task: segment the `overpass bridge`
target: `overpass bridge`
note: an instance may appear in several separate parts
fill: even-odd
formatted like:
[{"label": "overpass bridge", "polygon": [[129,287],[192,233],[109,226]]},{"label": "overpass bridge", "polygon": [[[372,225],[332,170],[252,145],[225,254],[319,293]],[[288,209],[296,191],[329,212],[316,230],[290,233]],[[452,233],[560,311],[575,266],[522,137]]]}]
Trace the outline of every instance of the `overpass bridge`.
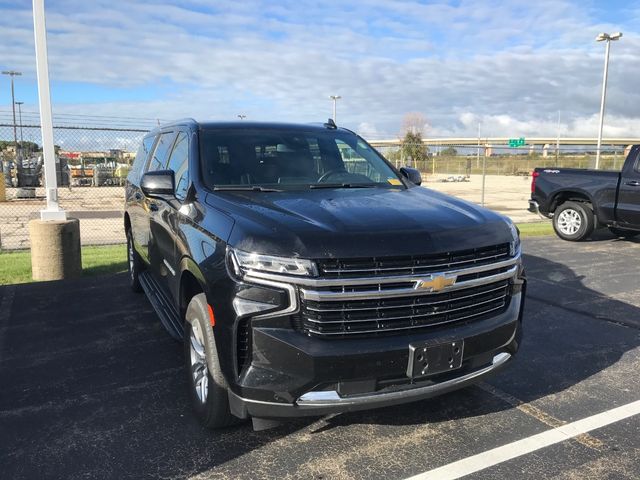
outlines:
[{"label": "overpass bridge", "polygon": [[[496,150],[512,149],[517,150],[533,150],[537,147],[542,147],[543,157],[550,151],[555,151],[558,145],[560,148],[597,145],[597,138],[587,137],[527,137],[524,144],[519,147],[509,147],[509,141],[513,138],[505,137],[452,137],[450,138],[433,138],[423,139],[422,143],[426,146],[437,147],[464,147],[468,148],[479,147],[483,149],[485,156],[489,156]],[[640,137],[612,137],[602,139],[602,147],[622,146],[627,154],[633,144],[640,144]],[[376,148],[389,148],[400,147],[403,139],[397,138],[395,139],[372,140],[368,142]]]}]

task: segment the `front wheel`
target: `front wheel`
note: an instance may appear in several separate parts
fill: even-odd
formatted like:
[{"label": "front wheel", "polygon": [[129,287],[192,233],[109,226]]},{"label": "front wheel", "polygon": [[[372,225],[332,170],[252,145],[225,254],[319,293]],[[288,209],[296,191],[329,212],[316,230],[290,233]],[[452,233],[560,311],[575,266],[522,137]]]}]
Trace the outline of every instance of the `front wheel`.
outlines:
[{"label": "front wheel", "polygon": [[568,201],[559,206],[554,214],[553,221],[553,226],[556,233],[560,238],[570,241],[578,241],[583,240],[590,236],[594,229],[595,221],[593,212],[587,204],[576,202]]},{"label": "front wheel", "polygon": [[185,316],[185,328],[184,347],[190,394],[194,410],[199,421],[208,428],[220,428],[234,424],[238,419],[230,413],[228,398],[228,385],[221,371],[213,331],[209,317],[209,309],[204,292],[193,297],[188,305]]}]

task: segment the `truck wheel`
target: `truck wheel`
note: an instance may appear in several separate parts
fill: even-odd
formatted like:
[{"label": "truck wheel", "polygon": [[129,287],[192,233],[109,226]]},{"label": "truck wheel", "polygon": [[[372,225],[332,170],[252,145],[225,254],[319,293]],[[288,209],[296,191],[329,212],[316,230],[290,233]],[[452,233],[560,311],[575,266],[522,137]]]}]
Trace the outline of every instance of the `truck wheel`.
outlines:
[{"label": "truck wheel", "polygon": [[609,227],[609,231],[614,235],[619,238],[632,238],[638,235],[640,235],[640,231],[628,230],[613,227]]},{"label": "truck wheel", "polygon": [[129,229],[126,234],[127,240],[127,255],[130,287],[134,292],[139,293],[143,291],[139,280],[139,275],[143,268],[143,264],[142,261],[134,248],[131,230]]},{"label": "truck wheel", "polygon": [[213,331],[209,317],[209,309],[206,299],[205,294],[201,293],[193,297],[189,303],[185,315],[185,330],[184,345],[189,388],[193,407],[199,421],[208,428],[219,428],[229,426],[235,423],[238,419],[230,413],[228,398],[228,385],[221,371]]},{"label": "truck wheel", "polygon": [[577,202],[568,201],[560,205],[554,214],[553,221],[553,226],[556,233],[560,238],[570,241],[580,241],[590,236],[594,229],[595,221],[593,211],[586,204]]}]

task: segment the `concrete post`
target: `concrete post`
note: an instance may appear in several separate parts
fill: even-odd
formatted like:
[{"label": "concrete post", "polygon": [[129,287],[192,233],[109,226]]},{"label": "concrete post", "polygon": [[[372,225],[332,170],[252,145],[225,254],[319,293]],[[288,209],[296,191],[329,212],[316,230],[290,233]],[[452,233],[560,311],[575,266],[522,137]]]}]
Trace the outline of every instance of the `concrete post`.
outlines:
[{"label": "concrete post", "polygon": [[67,279],[80,277],[82,272],[80,232],[78,219],[71,218],[66,220],[33,220],[29,222],[29,229],[31,244],[32,278],[37,281],[43,281]]},{"label": "concrete post", "polygon": [[543,155],[542,153],[543,158],[544,158],[548,157],[548,154],[550,146],[549,144],[544,144],[543,147]]}]

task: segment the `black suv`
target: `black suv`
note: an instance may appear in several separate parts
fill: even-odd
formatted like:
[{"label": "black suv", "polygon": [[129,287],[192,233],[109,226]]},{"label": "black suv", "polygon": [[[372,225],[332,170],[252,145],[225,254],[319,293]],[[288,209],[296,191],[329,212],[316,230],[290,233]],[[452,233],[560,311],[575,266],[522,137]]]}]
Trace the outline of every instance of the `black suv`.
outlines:
[{"label": "black suv", "polygon": [[255,428],[265,428],[279,418],[366,409],[418,400],[468,385],[503,366],[516,352],[520,342],[525,283],[517,228],[506,218],[476,205],[420,187],[420,172],[409,168],[397,170],[359,136],[334,124],[300,125],[243,122],[207,123],[185,120],[158,128],[144,137],[126,185],[125,227],[132,289],[145,292],[169,334],[183,341],[191,394],[196,414],[207,427],[226,426],[238,418],[253,418]]}]

